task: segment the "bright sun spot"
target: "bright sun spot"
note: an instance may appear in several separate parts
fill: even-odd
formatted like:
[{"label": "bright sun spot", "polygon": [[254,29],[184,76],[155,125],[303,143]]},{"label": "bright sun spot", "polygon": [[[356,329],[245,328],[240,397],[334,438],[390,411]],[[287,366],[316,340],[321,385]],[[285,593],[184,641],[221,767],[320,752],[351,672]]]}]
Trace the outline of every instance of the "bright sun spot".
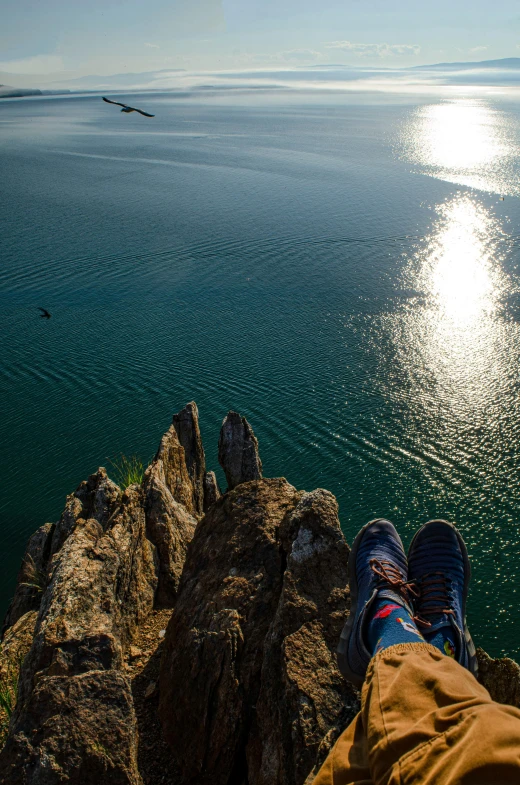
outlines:
[{"label": "bright sun spot", "polygon": [[448,318],[459,325],[466,324],[477,318],[484,312],[489,312],[494,306],[494,285],[490,255],[490,240],[498,230],[487,211],[468,197],[461,197],[452,201],[440,209],[440,219],[437,233],[433,236],[427,252],[426,271],[430,280],[428,288],[435,299],[440,312],[438,318]]}]

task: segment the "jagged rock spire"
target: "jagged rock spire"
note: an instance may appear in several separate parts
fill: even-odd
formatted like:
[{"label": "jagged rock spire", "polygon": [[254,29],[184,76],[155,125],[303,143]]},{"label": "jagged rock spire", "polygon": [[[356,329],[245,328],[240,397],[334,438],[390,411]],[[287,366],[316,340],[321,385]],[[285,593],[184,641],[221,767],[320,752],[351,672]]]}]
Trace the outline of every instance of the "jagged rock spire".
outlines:
[{"label": "jagged rock spire", "polygon": [[211,506],[220,498],[221,493],[214,471],[210,471],[205,474],[204,481],[204,513],[206,513]]},{"label": "jagged rock spire", "polygon": [[203,514],[204,504],[204,479],[206,470],[205,465],[205,456],[199,427],[198,410],[196,403],[192,401],[173,417],[173,425],[175,429],[180,443],[184,449],[186,466],[193,488],[193,502],[194,512],[199,515]]},{"label": "jagged rock spire", "polygon": [[258,449],[258,442],[251,427],[245,417],[241,417],[237,412],[230,411],[224,420],[220,433],[218,451],[218,460],[225,473],[229,491],[241,483],[262,478],[262,464]]}]

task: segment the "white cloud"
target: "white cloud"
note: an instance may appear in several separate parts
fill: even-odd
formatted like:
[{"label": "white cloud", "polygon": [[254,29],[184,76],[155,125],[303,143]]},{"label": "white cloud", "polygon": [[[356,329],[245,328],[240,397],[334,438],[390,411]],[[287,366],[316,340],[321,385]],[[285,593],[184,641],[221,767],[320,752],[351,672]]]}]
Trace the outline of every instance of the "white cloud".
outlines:
[{"label": "white cloud", "polygon": [[421,48],[417,45],[393,44],[384,43],[376,44],[355,43],[348,41],[335,41],[325,44],[327,49],[333,49],[343,51],[356,56],[365,57],[409,56],[414,56],[419,54]]},{"label": "white cloud", "polygon": [[62,58],[56,55],[38,55],[36,56],[14,60],[4,61],[0,61],[0,71],[16,74],[32,74],[37,75],[53,73],[64,70],[64,66]]},{"label": "white cloud", "polygon": [[145,41],[144,46],[151,48],[155,48],[159,49],[160,47],[159,45],[152,43],[146,42]]},{"label": "white cloud", "polygon": [[314,50],[308,49],[296,49],[287,51],[281,53],[282,57],[286,60],[301,61],[307,62],[311,61],[315,61],[321,58],[320,52]]},{"label": "white cloud", "polygon": [[470,48],[468,51],[471,53],[476,53],[485,51],[490,47],[486,46],[475,46],[477,47]]}]

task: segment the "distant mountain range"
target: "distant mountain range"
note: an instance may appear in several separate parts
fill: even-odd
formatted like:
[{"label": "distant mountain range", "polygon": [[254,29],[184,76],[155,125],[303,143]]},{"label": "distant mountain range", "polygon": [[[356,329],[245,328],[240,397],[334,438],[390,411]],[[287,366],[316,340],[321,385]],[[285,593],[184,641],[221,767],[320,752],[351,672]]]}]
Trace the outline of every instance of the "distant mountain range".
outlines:
[{"label": "distant mountain range", "polygon": [[467,62],[437,63],[438,64],[415,66],[410,70],[432,70],[451,71],[468,70],[495,69],[520,70],[520,58],[505,58],[503,59],[487,60],[475,62],[471,61]]},{"label": "distant mountain range", "polygon": [[116,92],[143,91],[175,91],[186,96],[194,91],[230,89],[230,85],[241,83],[240,89],[270,89],[296,86],[311,74],[313,80],[335,82],[360,81],[373,78],[376,74],[387,81],[396,76],[401,78],[407,74],[422,72],[426,81],[429,73],[438,84],[440,79],[447,84],[517,85],[520,81],[520,58],[504,58],[481,61],[440,63],[402,68],[386,68],[379,66],[355,66],[344,64],[325,64],[304,66],[294,69],[288,68],[215,72],[190,72],[176,68],[137,73],[122,73],[111,75],[90,75],[77,77],[73,73],[38,75],[0,73],[0,98],[9,98],[66,93],[80,93],[98,91]]},{"label": "distant mountain range", "polygon": [[0,98],[14,98],[30,96],[51,95],[56,95],[72,92],[68,89],[52,90],[42,90],[34,88],[23,88],[8,86],[10,85],[0,84]]}]

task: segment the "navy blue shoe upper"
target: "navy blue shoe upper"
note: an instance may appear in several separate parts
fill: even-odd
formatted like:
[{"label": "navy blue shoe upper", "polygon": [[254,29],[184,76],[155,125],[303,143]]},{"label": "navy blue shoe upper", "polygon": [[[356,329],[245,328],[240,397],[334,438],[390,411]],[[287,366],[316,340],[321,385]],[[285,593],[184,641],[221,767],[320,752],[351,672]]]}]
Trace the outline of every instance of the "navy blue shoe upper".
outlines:
[{"label": "navy blue shoe upper", "polygon": [[392,523],[382,518],[367,524],[357,536],[353,544],[349,560],[349,579],[351,598],[351,606],[349,618],[342,632],[338,649],[338,661],[341,672],[352,682],[360,688],[364,680],[367,668],[373,653],[367,647],[365,632],[367,623],[370,618],[370,608],[378,597],[384,597],[403,605],[413,615],[409,600],[407,560],[400,537]]},{"label": "navy blue shoe upper", "polygon": [[414,583],[418,591],[418,596],[415,601],[416,621],[420,630],[427,639],[442,627],[449,627],[455,637],[457,644],[456,658],[459,663],[476,674],[477,666],[474,645],[469,634],[465,618],[466,600],[470,576],[470,567],[466,549],[461,536],[452,524],[440,520],[427,523],[418,531],[413,540],[408,555],[408,572],[409,580]]}]

